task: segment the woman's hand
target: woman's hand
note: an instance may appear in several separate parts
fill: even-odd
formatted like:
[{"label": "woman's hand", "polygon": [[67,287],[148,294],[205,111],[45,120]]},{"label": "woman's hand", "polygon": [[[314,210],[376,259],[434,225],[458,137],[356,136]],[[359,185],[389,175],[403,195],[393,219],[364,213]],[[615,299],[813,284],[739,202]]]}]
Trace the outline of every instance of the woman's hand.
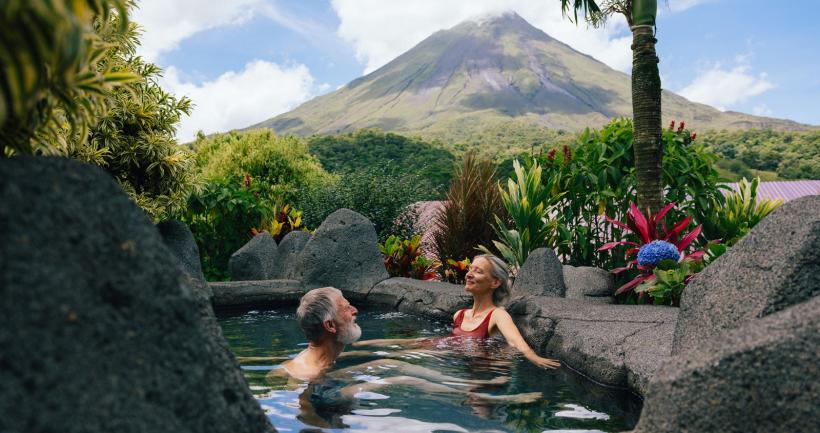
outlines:
[{"label": "woman's hand", "polygon": [[517,349],[532,363],[542,368],[549,368],[553,369],[560,366],[560,362],[556,360],[538,356],[529,346],[523,338],[508,312],[498,307],[494,312],[491,318],[490,327],[496,326],[509,344]]},{"label": "woman's hand", "polygon": [[560,367],[561,363],[557,360],[538,356],[535,352],[530,352],[524,356],[535,365],[542,368],[550,369],[554,369]]}]

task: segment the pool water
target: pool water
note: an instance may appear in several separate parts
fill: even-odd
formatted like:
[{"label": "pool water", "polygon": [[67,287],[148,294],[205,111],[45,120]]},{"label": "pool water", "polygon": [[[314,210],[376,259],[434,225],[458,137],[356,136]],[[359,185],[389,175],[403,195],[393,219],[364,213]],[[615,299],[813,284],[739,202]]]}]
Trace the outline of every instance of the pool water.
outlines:
[{"label": "pool water", "polygon": [[[642,406],[640,398],[627,391],[600,386],[563,367],[556,370],[546,370],[535,367],[500,340],[446,339],[434,338],[448,335],[451,324],[395,312],[359,312],[357,322],[362,329],[362,339],[432,337],[423,347],[406,348],[396,345],[385,347],[347,347],[346,352],[356,351],[353,356],[342,355],[336,363],[336,370],[350,369],[331,378],[312,385],[268,374],[283,361],[295,356],[306,347],[306,341],[296,322],[294,309],[271,311],[219,312],[218,318],[226,338],[240,362],[251,390],[278,432],[449,432],[616,432],[632,429],[636,423]],[[382,383],[384,379],[404,374],[398,367],[402,362],[435,370],[453,379],[427,380],[455,391],[449,392],[403,383],[367,388],[358,388],[361,384]],[[460,380],[489,380],[507,375],[508,382],[482,385],[466,385]],[[341,397],[339,389],[351,385],[354,389],[365,389],[350,398]],[[358,368],[360,364],[386,358],[390,360],[375,366]],[[521,401],[498,401],[499,396],[522,395]],[[542,393],[540,398],[526,398],[527,393]]]}]

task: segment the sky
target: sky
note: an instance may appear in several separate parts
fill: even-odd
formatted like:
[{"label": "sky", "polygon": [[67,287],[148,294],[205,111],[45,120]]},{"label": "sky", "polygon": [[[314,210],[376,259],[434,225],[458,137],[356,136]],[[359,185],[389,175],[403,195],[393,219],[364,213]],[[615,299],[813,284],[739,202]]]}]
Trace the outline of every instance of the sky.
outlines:
[{"label": "sky", "polygon": [[[601,30],[574,24],[561,15],[560,0],[290,0],[139,0],[131,18],[142,27],[140,55],[165,69],[160,84],[173,93],[190,97],[195,106],[191,115],[182,119],[177,136],[182,141],[190,141],[200,129],[207,134],[242,128],[286,112],[312,98],[337,89],[352,80],[377,69],[438,30],[447,29],[469,19],[479,19],[513,11],[547,34],[619,71],[631,73],[631,35],[623,17],[613,17]],[[660,0],[657,27],[659,65],[663,88],[716,108],[793,120],[820,126],[820,35],[813,12],[817,0],[793,0],[786,5],[766,0]]]}]

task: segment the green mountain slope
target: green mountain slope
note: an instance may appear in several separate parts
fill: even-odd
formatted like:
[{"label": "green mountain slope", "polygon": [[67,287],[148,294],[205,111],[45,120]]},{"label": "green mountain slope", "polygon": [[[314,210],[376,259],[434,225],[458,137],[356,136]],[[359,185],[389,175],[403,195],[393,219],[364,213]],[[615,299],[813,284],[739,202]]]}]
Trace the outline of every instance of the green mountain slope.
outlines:
[{"label": "green mountain slope", "polygon": [[[525,127],[574,131],[589,127],[600,127],[614,117],[631,116],[630,77],[556,40],[532,26],[516,14],[511,13],[481,23],[466,22],[447,30],[437,32],[378,70],[352,81],[337,91],[315,98],[290,111],[255,125],[250,128],[270,127],[280,133],[304,135],[333,134],[374,127],[390,131],[418,134],[422,137],[447,141],[463,141],[513,121],[518,129]],[[663,115],[666,124],[671,120],[685,120],[693,130],[767,128],[778,130],[803,130],[816,128],[791,121],[721,111],[703,104],[693,103],[671,92],[663,91]]]}]

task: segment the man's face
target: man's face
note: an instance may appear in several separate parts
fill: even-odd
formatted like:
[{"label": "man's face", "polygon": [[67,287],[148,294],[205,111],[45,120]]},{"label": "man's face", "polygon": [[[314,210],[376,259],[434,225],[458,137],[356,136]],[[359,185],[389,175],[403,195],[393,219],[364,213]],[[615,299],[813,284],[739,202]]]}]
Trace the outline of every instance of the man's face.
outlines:
[{"label": "man's face", "polygon": [[357,309],[350,304],[341,294],[337,301],[336,325],[338,331],[336,340],[343,344],[350,344],[358,340],[361,336],[361,330],[358,324],[355,323],[357,313]]}]

